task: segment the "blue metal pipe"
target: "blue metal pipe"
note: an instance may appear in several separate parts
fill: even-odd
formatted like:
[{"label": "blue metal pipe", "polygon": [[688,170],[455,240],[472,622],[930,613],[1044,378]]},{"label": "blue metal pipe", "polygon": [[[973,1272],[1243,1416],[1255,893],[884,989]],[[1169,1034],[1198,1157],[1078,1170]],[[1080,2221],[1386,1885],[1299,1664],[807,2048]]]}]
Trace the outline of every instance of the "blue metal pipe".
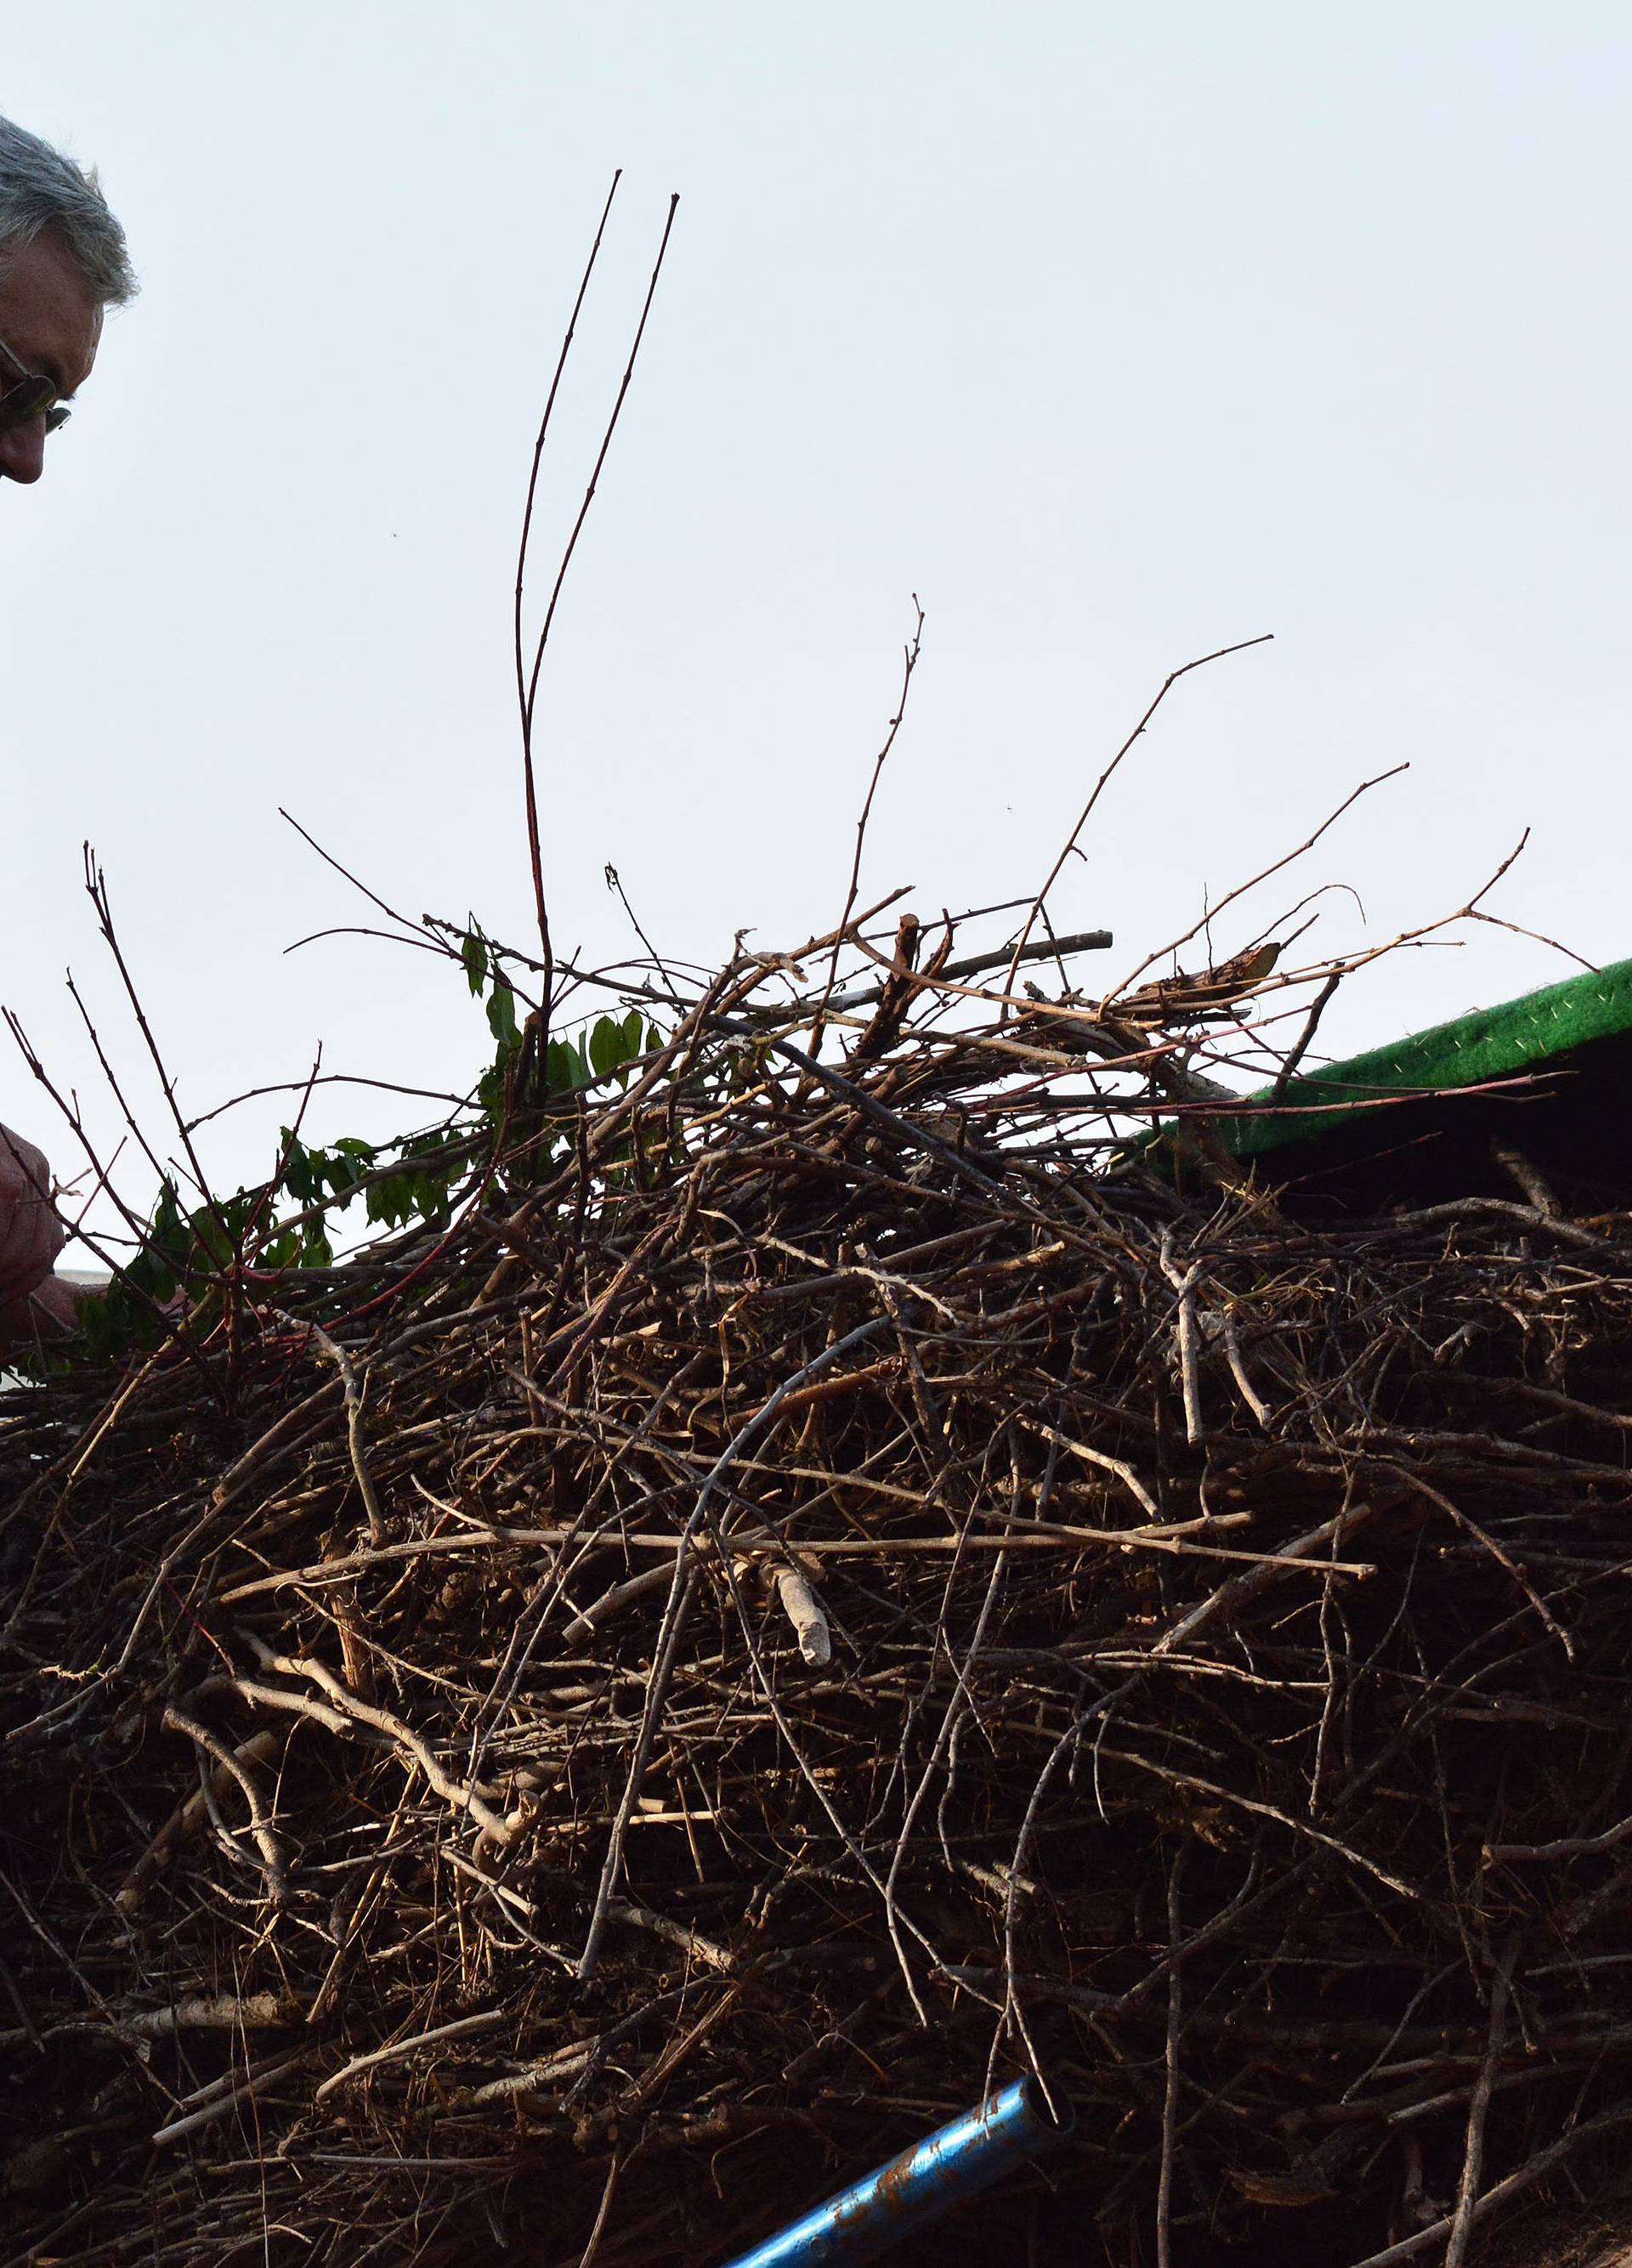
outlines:
[{"label": "blue metal pipe", "polygon": [[1068,2109],[1055,2120],[1036,2080],[1028,2075],[927,2138],[731,2264],[727,2268],[842,2268],[876,2258],[905,2237],[981,2191],[1017,2165],[1042,2154],[1071,2132],[1074,2121]]}]

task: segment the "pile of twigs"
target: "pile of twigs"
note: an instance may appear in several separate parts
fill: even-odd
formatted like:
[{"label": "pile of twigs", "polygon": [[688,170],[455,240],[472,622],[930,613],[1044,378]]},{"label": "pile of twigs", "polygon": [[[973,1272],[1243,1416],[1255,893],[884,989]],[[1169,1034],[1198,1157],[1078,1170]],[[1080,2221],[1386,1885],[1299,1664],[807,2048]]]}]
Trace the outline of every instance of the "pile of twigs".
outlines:
[{"label": "pile of twigs", "polygon": [[[786,963],[742,963],[675,1006],[669,1035],[629,1077],[579,1100],[565,1147],[513,1125],[454,1228],[314,1274],[242,1275],[113,1377],[73,1370],[6,1396],[0,1431],[6,1565],[4,2149],[14,2262],[717,2262],[1024,2067],[1075,2110],[1074,2138],[956,2230],[968,2258],[1203,2261],[1228,2244],[1339,2263],[1446,2257],[1632,2127],[1632,1770],[1627,1756],[1632,1222],[1490,1202],[1316,1225],[1240,1179],[1213,1140],[1192,1045],[1263,969],[1103,1010],[1029,1003],[1015,972],[915,975],[910,932],[888,969],[812,1003]],[[1140,1110],[1187,1127],[1176,1172],[1107,1152]]]}]

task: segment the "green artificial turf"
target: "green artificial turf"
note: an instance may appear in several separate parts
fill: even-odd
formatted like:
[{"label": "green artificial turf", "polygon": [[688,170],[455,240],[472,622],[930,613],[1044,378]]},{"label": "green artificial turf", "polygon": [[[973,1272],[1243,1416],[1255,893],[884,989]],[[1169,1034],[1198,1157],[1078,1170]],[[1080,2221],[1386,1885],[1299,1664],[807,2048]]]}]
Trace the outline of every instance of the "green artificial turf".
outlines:
[{"label": "green artificial turf", "polygon": [[[1222,1117],[1217,1129],[1227,1147],[1238,1157],[1256,1156],[1355,1123],[1353,1114],[1332,1106],[1463,1088],[1535,1071],[1587,1042],[1632,1032],[1632,960],[1627,960],[1412,1035],[1291,1081],[1274,1114]],[[1264,1088],[1247,1100],[1267,1103],[1273,1090]],[[1305,1110],[1285,1108],[1303,1102],[1322,1107]]]}]

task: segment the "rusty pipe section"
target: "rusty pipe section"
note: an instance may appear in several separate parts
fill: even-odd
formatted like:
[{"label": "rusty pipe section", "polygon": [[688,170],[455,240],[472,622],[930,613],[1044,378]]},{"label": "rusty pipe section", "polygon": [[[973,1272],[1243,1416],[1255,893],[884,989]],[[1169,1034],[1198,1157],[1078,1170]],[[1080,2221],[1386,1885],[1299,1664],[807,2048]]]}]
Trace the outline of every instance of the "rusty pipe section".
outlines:
[{"label": "rusty pipe section", "polygon": [[949,2124],[729,2264],[727,2268],[837,2268],[875,2259],[910,2235],[1067,2136],[1074,2122],[1068,2109],[1056,2120],[1036,2080],[1028,2075]]}]

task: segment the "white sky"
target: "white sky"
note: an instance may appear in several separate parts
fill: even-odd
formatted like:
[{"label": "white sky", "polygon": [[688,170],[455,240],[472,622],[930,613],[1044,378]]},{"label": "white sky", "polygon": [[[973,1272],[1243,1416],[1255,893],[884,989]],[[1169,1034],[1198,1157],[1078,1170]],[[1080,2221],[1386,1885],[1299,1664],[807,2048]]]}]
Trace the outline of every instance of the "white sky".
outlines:
[{"label": "white sky", "polygon": [[[1106,981],[1311,825],[1363,775],[1412,763],[1308,864],[1307,881],[1351,881],[1379,934],[1456,905],[1531,823],[1533,844],[1494,906],[1604,961],[1632,952],[1625,896],[1627,770],[1632,16],[1609,5],[1002,4],[681,4],[78,0],[71,11],[5,9],[4,111],[99,166],[144,281],[36,490],[0,489],[4,997],[105,1133],[113,1122],[61,981],[72,963],[123,1066],[137,1060],[78,884],[80,838],[96,843],[151,1011],[192,1109],[310,1064],[439,1086],[468,1083],[486,1035],[458,983],[429,957],[351,942],[281,949],[359,906],[276,816],[282,803],[391,899],[524,938],[528,919],[507,616],[524,469],[560,330],[613,166],[626,172],[560,419],[538,568],[552,565],[611,396],[672,188],[683,202],[645,353],[560,618],[541,706],[549,882],[558,940],[611,957],[628,939],[602,872],[614,859],[648,932],[668,950],[717,960],[739,926],[787,946],[838,914],[860,798],[895,694],[913,590],[927,609],[924,663],[868,842],[870,894],[912,880],[925,915],[1035,887],[1096,773],[1171,666],[1267,629],[1277,643],[1188,679],[1116,787],[1053,906],[1061,927],[1113,926]],[[1569,972],[1555,954],[1487,930],[1461,953],[1418,953],[1355,986],[1326,1033],[1358,1045]],[[225,1121],[209,1155],[226,1182],[265,1170],[277,1106]],[[0,1063],[0,1111],[71,1166],[71,1147],[18,1063]],[[312,1130],[390,1132],[404,1116],[330,1093]],[[1355,926],[1334,898],[1331,944]]]}]

